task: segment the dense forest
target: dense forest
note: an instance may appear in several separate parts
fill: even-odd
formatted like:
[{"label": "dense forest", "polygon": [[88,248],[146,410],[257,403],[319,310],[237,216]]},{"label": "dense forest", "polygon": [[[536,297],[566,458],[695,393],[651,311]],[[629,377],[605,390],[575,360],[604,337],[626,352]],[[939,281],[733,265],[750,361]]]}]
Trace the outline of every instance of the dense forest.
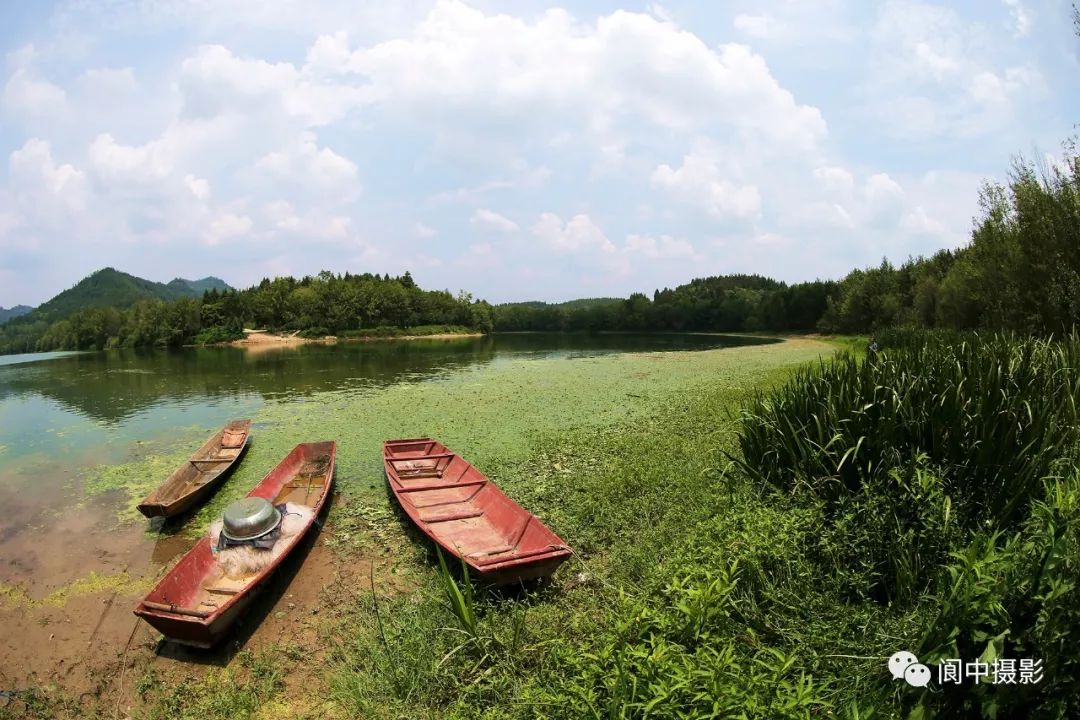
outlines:
[{"label": "dense forest", "polygon": [[210,289],[199,298],[184,297],[174,300],[144,299],[124,309],[96,302],[50,323],[36,312],[0,326],[0,352],[26,352],[65,349],[101,349],[111,347],[177,347],[187,344],[217,342],[241,337],[243,327],[256,327],[273,331],[299,331],[306,336],[319,336],[386,327],[405,328],[421,325],[460,325],[487,331],[492,328],[490,305],[463,293],[456,297],[445,291],[425,291],[418,287],[407,272],[399,278],[369,274],[338,275],[325,271],[313,277],[265,279],[256,286],[243,291]]},{"label": "dense forest", "polygon": [[734,331],[772,330],[777,331],[867,332],[893,325],[953,329],[999,329],[1037,333],[1063,332],[1080,321],[1080,158],[1075,144],[1069,143],[1062,164],[1041,168],[1021,160],[1015,162],[1005,185],[986,184],[980,192],[980,212],[969,245],[955,251],[943,250],[928,258],[910,259],[898,267],[885,260],[877,267],[853,271],[840,281],[817,281],[790,285],[759,276],[735,275],[697,279],[675,289],[656,290],[651,300],[641,293],[624,300],[557,304],[519,303],[495,307],[495,328],[500,331],[573,330]]}]

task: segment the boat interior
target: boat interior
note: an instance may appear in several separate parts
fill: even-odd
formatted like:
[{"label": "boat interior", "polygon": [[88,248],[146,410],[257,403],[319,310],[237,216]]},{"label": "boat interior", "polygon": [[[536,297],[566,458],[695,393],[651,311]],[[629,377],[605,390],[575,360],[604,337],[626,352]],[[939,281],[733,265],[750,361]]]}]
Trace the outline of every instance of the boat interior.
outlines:
[{"label": "boat interior", "polygon": [[[205,535],[194,548],[144,601],[146,607],[199,618],[207,617],[258,579],[266,567],[273,564],[296,544],[313,520],[332,478],[329,472],[333,462],[332,443],[319,443],[316,448],[327,452],[307,453],[305,446],[299,446],[251,493],[269,499],[275,506],[288,503],[292,506],[304,506],[313,510],[295,535],[283,534],[271,550],[239,548],[250,553],[269,553],[248,572],[238,577],[227,575],[217,562],[211,547],[216,540]],[[276,474],[276,482],[269,478]]]},{"label": "boat interior", "polygon": [[390,480],[397,483],[396,492],[429,534],[445,547],[456,551],[478,570],[505,562],[544,555],[565,547],[557,537],[531,514],[509,498],[468,462],[436,441],[426,438],[387,442],[384,447],[385,462],[397,477]]},{"label": "boat interior", "polygon": [[214,479],[242,453],[250,431],[250,421],[240,421],[228,425],[221,431],[213,436],[180,467],[148,500],[166,503],[171,500],[182,496]]}]

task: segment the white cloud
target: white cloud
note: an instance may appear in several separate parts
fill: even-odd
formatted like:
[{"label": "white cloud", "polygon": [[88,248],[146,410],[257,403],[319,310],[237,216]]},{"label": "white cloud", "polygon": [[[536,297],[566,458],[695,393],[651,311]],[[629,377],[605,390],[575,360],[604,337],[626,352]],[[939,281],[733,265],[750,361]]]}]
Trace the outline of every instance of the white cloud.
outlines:
[{"label": "white cloud", "polygon": [[353,162],[327,147],[320,148],[313,133],[304,131],[291,146],[269,153],[261,158],[255,165],[257,171],[268,174],[273,180],[346,199],[351,199],[361,192],[362,186],[359,180],[359,170]]},{"label": "white cloud", "polygon": [[89,147],[88,154],[91,167],[101,177],[108,180],[138,183],[154,180],[159,180],[171,174],[173,170],[171,152],[167,143],[150,143],[137,147],[120,145],[109,133],[98,136]]},{"label": "white cloud", "polygon": [[844,168],[831,166],[824,166],[813,169],[813,177],[826,194],[845,196],[850,193],[854,185],[854,179],[852,173]]},{"label": "white cloud", "polygon": [[611,254],[616,248],[597,225],[585,214],[577,214],[564,223],[558,215],[551,213],[543,213],[532,228],[532,233],[550,249],[560,253],[577,253],[594,250]]},{"label": "white cloud", "polygon": [[757,187],[752,184],[741,184],[722,177],[722,172],[717,162],[703,154],[691,154],[684,157],[682,165],[676,169],[664,163],[655,169],[651,179],[653,186],[665,190],[687,203],[702,208],[710,215],[719,218],[754,218],[761,214],[761,198]]},{"label": "white cloud", "polygon": [[207,245],[217,245],[227,240],[247,235],[251,231],[253,224],[251,218],[245,215],[238,215],[231,213],[223,213],[210,222],[207,232],[204,238]]},{"label": "white cloud", "polygon": [[[373,103],[389,112],[405,113],[411,122],[436,121],[441,124],[459,118],[484,133],[500,132],[510,120],[530,126],[545,124],[564,129],[571,120],[592,134],[607,134],[629,115],[659,126],[682,129],[726,125],[785,147],[812,147],[826,134],[825,124],[818,109],[798,104],[790,93],[779,86],[762,58],[741,45],[724,45],[712,50],[695,35],[649,15],[620,11],[599,18],[594,26],[579,24],[565,10],[549,10],[533,23],[503,14],[489,15],[455,0],[439,0],[410,37],[347,52],[342,34],[318,39],[305,70],[361,78],[357,85],[363,103]],[[255,76],[269,75],[268,84],[289,85],[288,69],[255,68]]]},{"label": "white cloud", "polygon": [[86,70],[78,81],[81,92],[98,101],[108,98],[114,98],[128,96],[138,91],[139,87],[132,68],[127,67],[123,68],[97,68]]},{"label": "white cloud", "polygon": [[422,222],[417,222],[414,227],[414,233],[417,238],[424,239],[429,239],[434,237],[438,234],[436,230],[428,226]]},{"label": "white cloud", "polygon": [[469,221],[473,224],[500,232],[515,232],[519,230],[518,224],[498,213],[487,209],[477,209]]},{"label": "white cloud", "polygon": [[24,193],[30,193],[41,190],[47,195],[58,200],[71,209],[82,209],[86,202],[86,191],[85,174],[70,164],[58,164],[53,158],[50,143],[33,137],[19,149],[12,152],[9,161],[9,170],[14,186]]},{"label": "white cloud", "polygon": [[872,37],[872,48],[865,91],[873,99],[875,118],[896,136],[919,139],[938,136],[975,137],[987,135],[1007,124],[1024,107],[1030,107],[1046,93],[1046,87],[1041,72],[1032,62],[1002,51],[1002,41],[993,39],[986,27],[962,18],[955,9],[911,0],[889,0],[882,6]]},{"label": "white cloud", "polygon": [[734,19],[733,24],[736,29],[753,38],[768,38],[775,37],[779,34],[785,32],[775,18],[767,13],[755,14],[739,13]]},{"label": "white cloud", "polygon": [[206,117],[230,111],[279,113],[311,127],[326,125],[341,119],[351,110],[359,106],[367,94],[363,86],[355,87],[333,83],[288,62],[271,63],[263,60],[238,57],[222,45],[208,45],[201,48],[182,63],[179,84],[184,96],[185,110],[191,116]]},{"label": "white cloud", "polygon": [[624,249],[627,253],[640,255],[647,258],[656,260],[677,259],[693,259],[696,255],[694,247],[687,241],[683,239],[677,239],[669,235],[662,235],[658,238],[652,236],[632,234],[627,236]]},{"label": "white cloud", "polygon": [[1029,9],[1025,6],[1021,0],[1002,0],[1009,10],[1014,22],[1016,35],[1021,36],[1026,35],[1030,32],[1032,25],[1032,20]]},{"label": "white cloud", "polygon": [[209,199],[211,191],[209,181],[203,178],[198,178],[188,173],[184,179],[185,184],[193,196],[199,200],[205,201]]},{"label": "white cloud", "polygon": [[2,96],[2,102],[5,112],[26,121],[30,121],[65,112],[67,105],[67,94],[64,89],[39,76],[30,64],[34,57],[34,51],[31,45],[21,51],[16,51],[8,55],[9,64],[16,67],[5,84]]}]

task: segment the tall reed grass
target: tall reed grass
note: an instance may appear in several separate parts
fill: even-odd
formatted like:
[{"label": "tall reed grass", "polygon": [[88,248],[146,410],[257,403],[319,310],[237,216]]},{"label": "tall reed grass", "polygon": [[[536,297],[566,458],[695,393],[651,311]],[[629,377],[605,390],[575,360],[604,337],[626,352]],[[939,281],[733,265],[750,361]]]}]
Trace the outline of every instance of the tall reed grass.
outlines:
[{"label": "tall reed grass", "polygon": [[791,502],[820,510],[822,524],[815,539],[808,537],[808,558],[849,593],[868,597],[919,620],[919,631],[908,636],[908,646],[928,665],[950,658],[991,663],[999,657],[1038,659],[1044,664],[1044,679],[1041,684],[1003,685],[975,682],[904,696],[902,703],[916,717],[1077,717],[1080,709],[1080,607],[1077,578],[1080,566],[1080,472],[1075,468],[1080,439],[1077,405],[1080,398],[1080,339],[1075,334],[1059,340],[955,333],[893,332],[881,337],[885,350],[864,359],[848,356],[798,372],[788,384],[757,398],[745,412],[738,439],[742,454],[737,460],[758,486],[781,492]]},{"label": "tall reed grass", "polygon": [[788,493],[807,493],[831,508],[919,455],[941,472],[943,496],[952,503],[956,521],[971,527],[982,522],[994,528],[1009,528],[1024,516],[1031,502],[1043,496],[1045,479],[1061,475],[1080,438],[1078,420],[1080,339],[1075,335],[1063,340],[1023,339],[1006,335],[955,335],[925,334],[920,340],[910,335],[894,335],[897,345],[863,361],[851,355],[801,371],[781,389],[760,396],[746,412],[739,435],[740,463],[753,478]]}]

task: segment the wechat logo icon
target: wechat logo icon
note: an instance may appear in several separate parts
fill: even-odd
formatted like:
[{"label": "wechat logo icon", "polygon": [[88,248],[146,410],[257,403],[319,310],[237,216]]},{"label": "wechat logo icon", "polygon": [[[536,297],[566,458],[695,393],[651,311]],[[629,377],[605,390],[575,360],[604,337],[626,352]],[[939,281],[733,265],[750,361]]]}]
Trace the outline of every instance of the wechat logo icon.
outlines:
[{"label": "wechat logo icon", "polygon": [[931,677],[930,670],[926,665],[919,663],[915,655],[907,651],[900,651],[895,653],[889,658],[888,667],[894,679],[903,679],[910,685],[914,687],[925,687],[929,684]]}]

